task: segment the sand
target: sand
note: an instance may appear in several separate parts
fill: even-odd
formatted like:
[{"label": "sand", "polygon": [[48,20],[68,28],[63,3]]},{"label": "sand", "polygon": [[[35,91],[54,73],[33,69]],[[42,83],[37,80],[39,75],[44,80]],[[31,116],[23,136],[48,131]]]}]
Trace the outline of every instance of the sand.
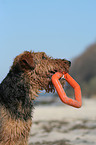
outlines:
[{"label": "sand", "polygon": [[46,106],[36,106],[34,111],[33,118],[33,124],[31,130],[29,141],[29,145],[78,145],[96,145],[96,99],[92,98],[94,99],[85,99],[84,98],[82,107],[78,109],[61,103],[61,105],[54,106],[50,105]]}]

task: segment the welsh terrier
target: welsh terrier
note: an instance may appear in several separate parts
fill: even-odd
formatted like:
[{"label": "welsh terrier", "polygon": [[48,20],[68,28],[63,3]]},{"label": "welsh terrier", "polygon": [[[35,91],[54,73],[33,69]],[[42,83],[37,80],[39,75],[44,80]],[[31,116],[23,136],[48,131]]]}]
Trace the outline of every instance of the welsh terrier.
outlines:
[{"label": "welsh terrier", "polygon": [[64,59],[53,59],[52,57],[48,57],[44,52],[31,52],[25,51],[25,52],[17,56],[14,60],[12,67],[11,67],[9,72],[6,77],[2,82],[0,85],[0,145],[28,145],[28,137],[30,132],[30,128],[32,123],[32,118],[33,102],[34,98],[41,92],[38,90],[44,90],[47,92],[54,92],[54,87],[52,84],[51,79],[52,75],[56,72],[64,72],[62,71],[68,72],[71,64],[71,62]]}]

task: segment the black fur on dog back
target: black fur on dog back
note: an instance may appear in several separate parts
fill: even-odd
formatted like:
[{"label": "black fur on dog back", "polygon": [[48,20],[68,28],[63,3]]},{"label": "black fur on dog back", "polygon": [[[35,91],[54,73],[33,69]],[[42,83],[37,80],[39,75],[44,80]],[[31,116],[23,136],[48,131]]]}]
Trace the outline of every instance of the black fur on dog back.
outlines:
[{"label": "black fur on dog back", "polygon": [[[10,70],[10,71],[6,77],[2,82],[0,85],[0,103],[6,107],[9,111],[13,118],[14,116],[16,120],[17,119],[22,119],[26,120],[30,118],[31,118],[31,113],[33,106],[32,100],[30,100],[29,93],[29,87],[28,83],[25,82],[24,78],[22,78],[22,73],[24,72],[20,72],[16,73],[16,71],[12,70]],[[21,109],[20,110],[18,104],[20,104]]]}]

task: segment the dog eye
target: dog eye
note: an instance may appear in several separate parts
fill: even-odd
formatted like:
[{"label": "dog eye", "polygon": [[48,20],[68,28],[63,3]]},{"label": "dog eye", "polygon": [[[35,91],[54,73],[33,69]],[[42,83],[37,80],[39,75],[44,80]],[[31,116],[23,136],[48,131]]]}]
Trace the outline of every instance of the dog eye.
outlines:
[{"label": "dog eye", "polygon": [[26,60],[22,60],[22,62],[26,64],[27,63]]},{"label": "dog eye", "polygon": [[46,59],[46,58],[43,54],[42,59]]}]

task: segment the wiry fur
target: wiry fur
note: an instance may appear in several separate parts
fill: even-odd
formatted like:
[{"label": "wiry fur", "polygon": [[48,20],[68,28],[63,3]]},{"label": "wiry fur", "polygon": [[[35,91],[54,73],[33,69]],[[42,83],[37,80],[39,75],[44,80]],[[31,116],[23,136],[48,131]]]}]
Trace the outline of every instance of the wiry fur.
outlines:
[{"label": "wiry fur", "polygon": [[34,100],[35,96],[38,96],[39,90],[46,90],[46,92],[54,92],[54,88],[52,84],[51,79],[52,75],[56,72],[64,72],[62,71],[68,72],[70,64],[70,62],[64,59],[63,60],[59,59],[54,59],[50,57],[49,57],[43,52],[36,52],[38,53],[25,51],[25,52],[19,55],[15,58],[12,66],[10,70],[5,79],[4,79],[0,85],[0,145],[27,145],[30,128],[32,123],[31,119],[33,107],[33,101],[31,100]]}]

